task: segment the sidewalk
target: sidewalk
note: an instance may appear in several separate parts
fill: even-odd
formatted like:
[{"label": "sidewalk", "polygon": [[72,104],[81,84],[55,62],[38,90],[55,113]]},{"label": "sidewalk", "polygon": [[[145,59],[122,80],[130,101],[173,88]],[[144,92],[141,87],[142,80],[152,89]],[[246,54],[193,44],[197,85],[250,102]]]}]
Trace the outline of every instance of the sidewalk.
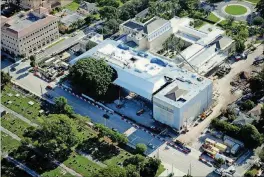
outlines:
[{"label": "sidewalk", "polygon": [[173,172],[174,175],[172,176],[182,176],[186,175],[185,173],[181,171],[176,168],[175,169],[172,165],[165,163],[163,163],[164,166],[166,170],[158,176],[161,177],[166,177],[171,173]]}]

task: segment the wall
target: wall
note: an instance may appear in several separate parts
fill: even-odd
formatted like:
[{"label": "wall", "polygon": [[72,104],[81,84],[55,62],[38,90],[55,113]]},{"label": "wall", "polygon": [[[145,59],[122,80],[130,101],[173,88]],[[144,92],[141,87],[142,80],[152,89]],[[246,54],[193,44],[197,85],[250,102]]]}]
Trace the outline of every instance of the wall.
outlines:
[{"label": "wall", "polygon": [[150,49],[152,51],[157,51],[163,48],[162,45],[165,41],[172,33],[172,29],[169,29],[169,30],[161,34],[159,35],[161,36],[159,36],[154,39],[150,41],[148,41],[148,47],[147,45],[148,49]]},{"label": "wall", "polygon": [[24,54],[27,56],[34,54],[34,51],[40,50],[43,47],[50,43],[59,38],[59,34],[57,21],[55,20],[42,27],[37,29],[29,34],[19,37],[13,37],[15,36],[9,33],[11,32],[7,32],[4,30],[2,30],[2,36],[1,34],[2,40],[1,38],[2,47],[15,54],[15,55]]}]

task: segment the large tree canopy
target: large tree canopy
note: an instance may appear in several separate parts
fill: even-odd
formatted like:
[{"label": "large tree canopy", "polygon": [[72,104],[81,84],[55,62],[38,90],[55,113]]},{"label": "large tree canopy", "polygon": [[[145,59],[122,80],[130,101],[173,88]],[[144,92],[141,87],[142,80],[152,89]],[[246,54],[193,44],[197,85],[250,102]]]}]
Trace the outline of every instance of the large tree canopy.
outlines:
[{"label": "large tree canopy", "polygon": [[257,13],[258,11],[263,18],[264,18],[264,0],[261,0],[257,3],[256,7]]},{"label": "large tree canopy", "polygon": [[80,134],[77,129],[77,124],[71,119],[68,116],[60,114],[51,114],[45,120],[41,127],[37,129],[33,128],[28,129],[26,135],[26,136],[31,138],[33,142],[34,145],[40,148],[43,153],[50,157],[54,157],[54,156],[58,158],[62,157],[62,158],[67,156],[71,151],[71,148],[76,145],[80,143],[81,139],[80,138]]},{"label": "large tree canopy", "polygon": [[107,91],[109,87],[112,82],[116,77],[114,70],[103,60],[99,60],[92,58],[86,58],[78,61],[76,63],[73,67],[71,67],[69,74],[69,78],[71,82],[75,88],[83,93],[86,93],[91,96],[96,98],[100,98],[100,96],[103,96]]},{"label": "large tree canopy", "polygon": [[103,168],[93,175],[93,177],[126,177],[126,173],[125,169],[121,168],[117,166],[109,166],[105,168]]}]

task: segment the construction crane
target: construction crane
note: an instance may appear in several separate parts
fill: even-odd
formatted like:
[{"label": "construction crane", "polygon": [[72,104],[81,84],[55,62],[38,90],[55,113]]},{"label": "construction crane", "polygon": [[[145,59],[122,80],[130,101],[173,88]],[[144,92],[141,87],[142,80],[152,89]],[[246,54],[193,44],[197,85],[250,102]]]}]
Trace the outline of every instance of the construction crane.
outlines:
[{"label": "construction crane", "polygon": [[191,67],[195,72],[196,73],[199,75],[200,75],[198,72],[187,60],[181,53],[177,47],[175,49],[177,54]]}]

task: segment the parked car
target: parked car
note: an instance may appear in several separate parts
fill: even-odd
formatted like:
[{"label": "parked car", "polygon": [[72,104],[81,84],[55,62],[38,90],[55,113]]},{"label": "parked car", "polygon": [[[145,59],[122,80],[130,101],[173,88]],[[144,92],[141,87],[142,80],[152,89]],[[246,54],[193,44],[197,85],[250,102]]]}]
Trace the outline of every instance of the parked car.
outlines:
[{"label": "parked car", "polygon": [[53,88],[53,87],[49,85],[47,86],[46,87],[47,90],[52,90]]},{"label": "parked car", "polygon": [[53,96],[50,94],[46,93],[43,95],[49,99],[53,99]]},{"label": "parked car", "polygon": [[136,114],[138,116],[139,116],[144,113],[144,109],[139,110]]},{"label": "parked car", "polygon": [[105,114],[102,116],[107,119],[109,119],[109,115]]},{"label": "parked car", "polygon": [[155,149],[155,146],[153,144],[149,143],[148,146],[149,147],[153,149]]},{"label": "parked car", "polygon": [[116,128],[112,128],[113,131],[117,132],[118,130]]},{"label": "parked car", "polygon": [[263,63],[264,61],[264,56],[258,56],[260,57],[256,57],[254,63],[253,61],[253,65],[257,65]]},{"label": "parked car", "polygon": [[223,171],[223,169],[219,168],[221,169],[215,169],[214,172],[215,173],[221,176]]}]

